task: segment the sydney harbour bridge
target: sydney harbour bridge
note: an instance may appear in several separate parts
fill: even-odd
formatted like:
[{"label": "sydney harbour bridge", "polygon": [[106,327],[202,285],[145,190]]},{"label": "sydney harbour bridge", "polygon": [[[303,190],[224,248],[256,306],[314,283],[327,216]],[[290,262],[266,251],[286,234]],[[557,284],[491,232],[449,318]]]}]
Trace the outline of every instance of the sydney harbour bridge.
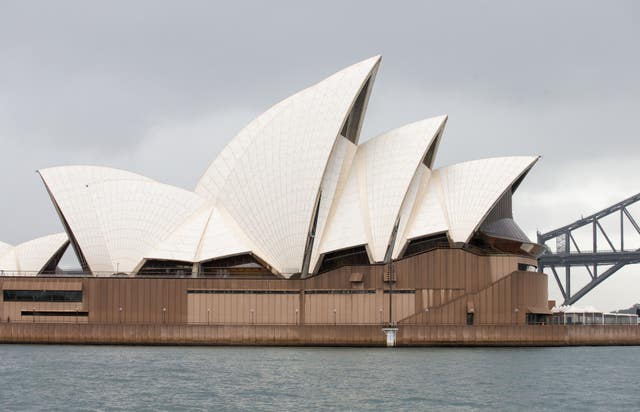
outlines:
[{"label": "sydney harbour bridge", "polygon": [[[538,243],[546,245],[545,250],[538,260],[538,271],[553,274],[564,300],[563,305],[572,305],[626,265],[640,263],[640,250],[637,243],[629,244],[629,237],[640,235],[640,215],[634,216],[630,207],[636,203],[640,206],[640,193],[567,225],[545,233],[538,232],[537,237]],[[572,289],[572,279],[579,275],[579,271],[583,273],[588,273],[587,283],[577,290]],[[555,252],[553,245],[555,239]]]}]

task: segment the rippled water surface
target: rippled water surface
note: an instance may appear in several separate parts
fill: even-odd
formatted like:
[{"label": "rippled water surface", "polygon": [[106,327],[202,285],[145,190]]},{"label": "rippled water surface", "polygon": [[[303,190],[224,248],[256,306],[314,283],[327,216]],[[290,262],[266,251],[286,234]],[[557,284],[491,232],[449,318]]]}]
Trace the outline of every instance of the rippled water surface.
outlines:
[{"label": "rippled water surface", "polygon": [[0,410],[243,410],[295,410],[303,407],[313,410],[561,410],[640,410],[640,347],[519,348],[515,349],[493,348],[468,349],[422,348],[403,349],[369,348],[250,348],[228,347],[139,347],[0,345]]}]

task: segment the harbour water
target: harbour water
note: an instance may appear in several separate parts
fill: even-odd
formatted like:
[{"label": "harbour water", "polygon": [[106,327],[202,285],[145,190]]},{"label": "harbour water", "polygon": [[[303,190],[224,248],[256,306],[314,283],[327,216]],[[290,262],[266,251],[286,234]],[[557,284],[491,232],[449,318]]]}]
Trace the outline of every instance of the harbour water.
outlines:
[{"label": "harbour water", "polygon": [[640,387],[637,374],[640,369],[640,347],[492,348],[273,348],[251,347],[160,347],[0,345],[0,410],[170,410],[336,410],[636,410],[640,409]]}]

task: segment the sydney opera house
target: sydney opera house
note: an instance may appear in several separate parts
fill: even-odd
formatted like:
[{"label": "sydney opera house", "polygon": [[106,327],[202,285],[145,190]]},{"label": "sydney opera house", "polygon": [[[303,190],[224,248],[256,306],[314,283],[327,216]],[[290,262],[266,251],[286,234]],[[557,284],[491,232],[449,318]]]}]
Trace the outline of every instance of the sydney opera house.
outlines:
[{"label": "sydney opera house", "polygon": [[[177,188],[128,171],[96,166],[60,166],[37,171],[65,232],[15,246],[0,243],[0,285],[3,291],[0,319],[7,322],[173,325],[266,325],[291,327],[384,325],[515,325],[541,321],[547,314],[547,276],[534,270],[540,246],[529,240],[512,217],[512,197],[539,157],[527,156],[490,158],[433,168],[447,121],[446,115],[425,119],[389,131],[361,142],[360,134],[380,58],[375,57],[350,66],[274,105],[241,130],[212,161],[193,188]],[[57,266],[67,247],[72,247],[83,271],[69,274]]]}]

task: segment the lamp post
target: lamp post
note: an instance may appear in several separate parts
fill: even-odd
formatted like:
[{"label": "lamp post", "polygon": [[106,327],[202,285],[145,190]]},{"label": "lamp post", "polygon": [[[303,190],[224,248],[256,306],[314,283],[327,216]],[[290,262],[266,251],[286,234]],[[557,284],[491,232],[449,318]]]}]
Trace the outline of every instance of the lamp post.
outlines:
[{"label": "lamp post", "polygon": [[382,330],[386,337],[386,344],[388,347],[392,347],[396,345],[396,339],[398,328],[394,326],[393,317],[393,290],[394,272],[393,261],[391,258],[391,252],[389,252],[387,258],[388,270],[387,270],[389,286],[389,322],[387,327],[382,329]]},{"label": "lamp post", "polygon": [[123,308],[121,307],[119,307],[119,323],[121,323],[122,314]]},{"label": "lamp post", "polygon": [[392,304],[393,286],[393,263],[391,259],[389,262],[389,327],[393,327],[393,319],[392,312],[393,308]]},{"label": "lamp post", "polygon": [[166,314],[167,308],[165,307],[162,308],[163,316],[163,323],[166,323]]},{"label": "lamp post", "polygon": [[207,308],[207,324],[210,324],[210,310],[211,309]]}]

